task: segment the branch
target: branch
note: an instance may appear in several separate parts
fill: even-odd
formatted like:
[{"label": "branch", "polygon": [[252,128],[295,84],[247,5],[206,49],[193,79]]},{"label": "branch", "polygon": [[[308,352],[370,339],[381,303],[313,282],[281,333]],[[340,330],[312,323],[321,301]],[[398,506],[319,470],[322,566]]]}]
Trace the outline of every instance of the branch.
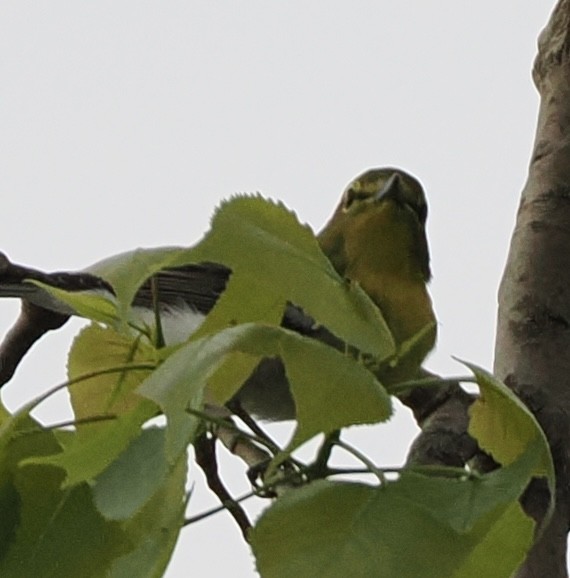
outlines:
[{"label": "branch", "polygon": [[476,442],[467,432],[469,420],[468,409],[476,397],[462,390],[458,381],[440,379],[425,370],[421,370],[422,381],[431,382],[427,385],[413,388],[406,392],[397,393],[399,399],[412,410],[421,431],[413,443],[407,458],[407,465],[412,466],[425,465],[461,467],[474,458],[480,451]]},{"label": "branch", "polygon": [[248,535],[251,528],[251,524],[245,512],[238,502],[229,493],[223,484],[218,473],[218,467],[215,450],[216,438],[205,433],[195,439],[194,448],[196,461],[203,471],[205,475],[208,485],[218,498],[221,504],[232,516],[238,525],[245,540],[248,541]]},{"label": "branch", "polygon": [[13,375],[20,361],[36,341],[44,335],[47,331],[59,328],[68,320],[69,316],[37,306],[22,299],[21,312],[16,322],[7,334],[0,345],[0,387],[9,381]]}]

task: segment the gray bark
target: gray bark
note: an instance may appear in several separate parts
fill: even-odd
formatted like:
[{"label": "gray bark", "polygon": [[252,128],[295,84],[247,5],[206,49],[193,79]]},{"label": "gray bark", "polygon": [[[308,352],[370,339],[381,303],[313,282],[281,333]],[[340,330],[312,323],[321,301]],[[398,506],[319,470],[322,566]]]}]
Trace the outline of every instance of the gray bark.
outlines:
[{"label": "gray bark", "polygon": [[[557,505],[554,518],[533,548],[516,578],[547,577],[567,577],[566,560],[570,473],[570,171],[570,0],[560,0],[539,40],[538,54],[534,66],[533,77],[541,99],[535,142],[527,182],[523,190],[506,268],[499,292],[499,304],[495,359],[495,373],[525,401],[544,428],[553,452],[557,476]],[[540,521],[549,498],[542,485],[538,483],[530,486],[523,501],[524,509]]]}]

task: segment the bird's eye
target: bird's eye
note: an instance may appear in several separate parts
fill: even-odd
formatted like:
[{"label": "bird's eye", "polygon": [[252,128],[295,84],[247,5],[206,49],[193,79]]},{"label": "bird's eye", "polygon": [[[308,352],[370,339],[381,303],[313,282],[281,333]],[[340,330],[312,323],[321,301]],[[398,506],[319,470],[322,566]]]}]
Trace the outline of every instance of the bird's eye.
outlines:
[{"label": "bird's eye", "polygon": [[355,192],[353,188],[348,188],[345,192],[343,201],[343,205],[345,210],[348,209],[353,202],[354,200],[354,196]]},{"label": "bird's eye", "polygon": [[344,210],[348,210],[351,205],[356,201],[365,199],[369,197],[369,194],[360,190],[356,190],[354,187],[350,187],[344,192],[343,206]]}]

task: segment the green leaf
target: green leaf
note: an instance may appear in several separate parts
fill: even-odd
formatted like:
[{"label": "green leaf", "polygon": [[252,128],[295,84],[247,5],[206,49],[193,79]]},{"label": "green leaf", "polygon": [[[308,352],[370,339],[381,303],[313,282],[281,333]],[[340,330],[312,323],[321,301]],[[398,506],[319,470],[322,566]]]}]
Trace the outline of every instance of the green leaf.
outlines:
[{"label": "green leaf", "polygon": [[23,576],[45,577],[76,576],[95,578],[105,574],[104,570],[115,559],[126,554],[132,547],[118,524],[106,522],[93,506],[89,490],[86,486],[78,486],[72,490],[61,490],[62,473],[54,468],[42,466],[20,466],[24,460],[58,451],[58,444],[53,434],[42,429],[22,412],[13,417],[4,429],[1,441],[2,449],[2,469],[0,473],[0,501],[11,499],[10,503],[2,503],[2,516],[0,520],[0,533],[3,537],[0,549],[0,575],[4,578],[19,578]]},{"label": "green leaf", "polygon": [[[54,467],[39,465],[25,465],[61,450],[54,432],[44,430],[29,417],[25,410],[14,416],[3,415],[0,439],[0,505],[2,512],[0,523],[0,574],[3,578],[79,576],[89,578],[108,576],[119,578],[162,576],[174,548],[182,523],[185,507],[186,454],[159,479],[155,476],[151,485],[147,479],[138,477],[123,478],[124,486],[118,485],[119,478],[107,479],[99,490],[99,497],[105,505],[113,510],[108,492],[112,489],[118,493],[113,500],[117,508],[121,498],[129,503],[133,514],[119,522],[105,519],[97,509],[90,488],[84,483],[69,489],[62,489],[62,472]],[[68,440],[74,433],[66,432],[62,437]],[[140,464],[140,460],[132,459],[130,465]],[[119,467],[128,467],[125,459]]]},{"label": "green leaf", "polygon": [[[297,409],[298,426],[290,446],[289,451],[317,433],[330,431],[353,424],[374,423],[387,419],[391,413],[390,398],[371,373],[351,358],[326,345],[283,328],[253,324],[243,324],[185,344],[142,384],[138,391],[158,404],[168,418],[168,453],[171,459],[189,442],[197,424],[187,412],[187,408],[200,409],[203,401],[203,392],[211,377],[222,364],[226,356],[237,352],[259,358],[279,355],[283,360]],[[231,397],[242,385],[239,378],[230,385],[224,383],[223,392],[212,390],[211,395],[220,404]]]},{"label": "green leaf", "polygon": [[[19,458],[12,448],[14,438],[18,437],[21,429],[27,429],[32,432],[39,430],[39,426],[26,413],[12,416],[0,402],[0,510],[2,514],[0,518],[0,561],[4,558],[15,536],[16,530],[20,522],[22,506],[21,500],[14,482],[13,471],[17,464]],[[39,447],[38,452],[43,448]]]},{"label": "green leaf", "polygon": [[61,476],[54,468],[34,467],[16,477],[16,487],[22,504],[21,515],[15,537],[6,555],[0,562],[0,573],[4,578],[30,576],[37,578],[67,576],[98,577],[105,574],[102,570],[116,558],[128,552],[130,544],[121,533],[120,527],[115,523],[106,522],[93,506],[87,486],[79,486],[69,491],[60,491]]},{"label": "green leaf", "polygon": [[23,463],[56,467],[65,470],[65,477],[62,482],[64,488],[72,487],[82,482],[93,480],[111,465],[131,443],[141,435],[141,426],[156,413],[156,406],[145,400],[141,400],[139,406],[113,420],[97,423],[98,427],[87,432],[78,432],[68,441],[63,450],[51,455],[27,458]]},{"label": "green leaf", "polygon": [[[92,480],[107,468],[125,449],[134,440],[141,435],[141,426],[157,412],[156,405],[136,394],[134,390],[150,374],[155,363],[156,351],[142,341],[92,323],[81,331],[74,341],[68,359],[68,372],[70,380],[76,380],[89,373],[94,376],[70,386],[70,396],[76,419],[87,420],[108,415],[111,419],[78,425],[76,432],[70,435],[62,451],[50,456],[31,458],[27,463],[50,465],[64,469],[66,473],[64,487],[72,487],[81,482]],[[143,367],[146,362],[150,369],[133,369],[133,367]]]},{"label": "green leaf", "polygon": [[57,300],[66,304],[80,316],[112,326],[116,324],[119,318],[116,304],[104,296],[93,293],[73,291],[66,291],[43,283],[35,280],[30,280],[30,282],[40,287]]},{"label": "green leaf", "polygon": [[512,463],[524,452],[530,443],[537,439],[541,441],[544,447],[543,458],[535,475],[547,475],[552,471],[552,463],[548,443],[545,436],[536,419],[515,394],[501,382],[492,375],[481,368],[469,363],[464,363],[473,373],[480,388],[480,395],[470,409],[470,418],[469,433],[476,438],[481,448],[492,456],[499,463],[504,465]]},{"label": "green leaf", "polygon": [[171,468],[166,459],[164,429],[150,428],[142,431],[116,460],[96,478],[92,484],[95,503],[98,509],[107,519],[120,520],[125,520],[131,517],[139,511],[165,481],[170,472]]},{"label": "green leaf", "polygon": [[113,287],[116,299],[111,299],[96,293],[84,291],[68,291],[34,280],[29,281],[40,287],[57,300],[67,305],[77,314],[88,319],[106,324],[111,327],[125,329],[130,318],[129,310],[134,297],[138,289],[147,279],[160,270],[168,267],[188,250],[171,246],[148,249],[138,249],[120,254],[103,260],[85,269],[90,273],[104,279]]},{"label": "green leaf", "polygon": [[177,264],[207,261],[222,263],[231,269],[233,273],[223,295],[199,331],[200,335],[230,325],[253,321],[275,324],[279,323],[287,302],[293,302],[343,340],[379,358],[386,358],[395,352],[393,339],[378,308],[357,284],[349,283],[337,274],[330,262],[320,249],[317,240],[309,227],[301,225],[294,214],[281,205],[256,197],[242,196],[223,202],[213,217],[211,230],[196,247],[180,254]]},{"label": "green leaf", "polygon": [[542,523],[543,528],[547,526],[555,506],[555,472],[549,445],[545,435],[535,417],[507,386],[481,368],[469,363],[463,363],[473,372],[480,389],[480,395],[470,408],[470,417],[469,432],[477,441],[480,447],[494,458],[499,464],[508,465],[514,462],[532,446],[539,447],[539,457],[536,461],[532,475],[536,477],[546,477],[551,497],[549,509]]},{"label": "green leaf", "polygon": [[[134,391],[152,371],[152,367],[158,365],[158,352],[145,340],[94,324],[82,329],[75,338],[68,356],[68,376],[70,380],[75,380],[85,375],[99,372],[99,374],[70,387],[70,396],[76,419],[82,419],[105,414],[120,414],[126,412],[140,404],[141,399]],[[117,368],[116,372],[104,373],[107,369]],[[102,426],[98,424],[87,427],[91,430]],[[139,367],[149,366],[145,369],[136,369],[135,365]]]},{"label": "green leaf", "polygon": [[348,282],[338,275],[330,262],[320,249],[316,238],[309,227],[301,225],[294,214],[281,205],[258,197],[241,196],[223,203],[213,217],[211,229],[196,247],[188,249],[173,247],[136,250],[118,255],[95,264],[88,271],[103,278],[114,287],[118,304],[97,295],[89,295],[84,292],[67,292],[41,284],[45,290],[85,317],[125,330],[129,319],[129,307],[140,285],[154,273],[165,268],[207,261],[221,263],[233,270],[226,290],[196,335],[200,336],[232,325],[248,322],[279,324],[287,303],[291,302],[301,307],[320,323],[327,327],[342,340],[379,359],[388,359],[395,351],[395,344],[379,309],[357,284]]},{"label": "green leaf", "polygon": [[533,470],[541,457],[541,446],[535,442],[514,462],[508,466],[495,470],[483,476],[466,479],[448,479],[440,477],[421,475],[412,471],[404,470],[398,482],[400,492],[418,507],[430,513],[433,518],[447,524],[458,533],[467,533],[473,531],[482,520],[491,521],[491,517],[502,514],[503,509],[511,503],[515,503],[526,488],[531,479]]},{"label": "green leaf", "polygon": [[109,578],[158,578],[163,576],[175,546],[183,521],[186,504],[185,484],[187,471],[187,454],[184,452],[153,496],[139,513],[125,522],[124,527],[135,547],[133,551],[117,560],[109,573]]},{"label": "green leaf", "polygon": [[150,277],[159,270],[169,267],[185,253],[186,249],[178,247],[162,247],[149,249],[139,249],[119,254],[113,257],[105,259],[91,266],[87,270],[91,273],[105,279],[113,288],[117,298],[119,317],[125,321],[128,317],[128,310],[139,287]]},{"label": "green leaf", "polygon": [[[263,514],[250,536],[260,575],[264,578],[332,578],[417,578],[492,576],[509,576],[520,564],[532,542],[534,524],[523,513],[516,499],[509,495],[502,498],[498,487],[480,487],[481,481],[470,479],[462,481],[409,474],[398,480],[376,488],[362,484],[319,481],[298,490],[288,492]],[[455,499],[459,499],[459,507],[467,505],[473,518],[469,524],[461,523],[458,528]],[[474,496],[475,506],[469,505],[469,498]]]},{"label": "green leaf", "polygon": [[[387,420],[392,414],[391,398],[372,373],[352,358],[314,340],[301,337],[292,332],[286,332],[284,338],[275,332],[275,339],[280,339],[275,344],[283,360],[297,411],[297,425],[293,438],[287,448],[288,453],[319,433],[328,433],[346,426],[377,423]],[[269,341],[269,336],[265,337],[260,338]]]}]

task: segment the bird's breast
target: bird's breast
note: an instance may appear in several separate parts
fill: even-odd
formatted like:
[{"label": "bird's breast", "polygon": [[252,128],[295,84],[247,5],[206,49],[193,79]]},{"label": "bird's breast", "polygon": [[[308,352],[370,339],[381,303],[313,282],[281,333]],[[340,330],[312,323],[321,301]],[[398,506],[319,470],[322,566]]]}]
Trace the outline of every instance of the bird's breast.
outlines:
[{"label": "bird's breast", "polygon": [[[348,272],[347,276],[357,281],[379,308],[398,345],[411,338],[417,334],[435,321],[435,316],[427,287],[423,281],[398,275],[389,275],[384,272],[367,271],[353,276]],[[433,342],[432,347],[435,343],[435,334]]]}]

